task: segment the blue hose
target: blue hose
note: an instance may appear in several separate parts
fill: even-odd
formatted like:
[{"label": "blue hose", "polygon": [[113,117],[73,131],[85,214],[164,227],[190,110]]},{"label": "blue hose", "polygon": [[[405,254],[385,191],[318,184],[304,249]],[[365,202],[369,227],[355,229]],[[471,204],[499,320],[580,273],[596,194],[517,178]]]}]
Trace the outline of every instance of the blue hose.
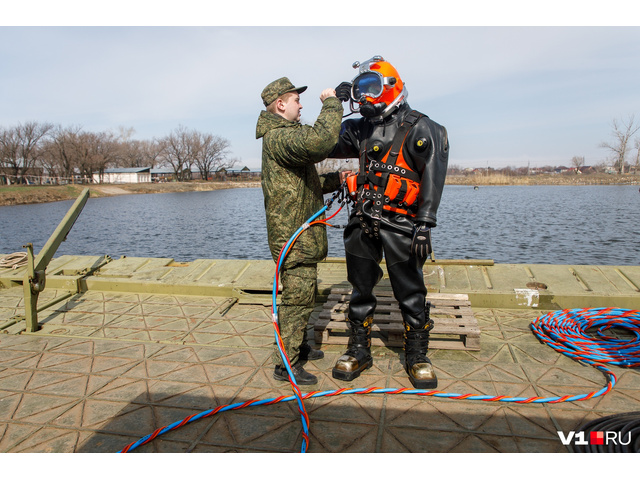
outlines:
[{"label": "blue hose", "polygon": [[[279,341],[277,329],[274,329],[275,340],[287,371],[295,393],[301,415],[303,430],[302,453],[306,452],[309,428],[305,414],[305,410],[302,398],[298,395],[299,391],[298,386],[291,368],[289,360],[287,355]],[[279,262],[277,268],[274,278],[272,291],[273,319],[274,324],[278,324],[277,302],[278,280],[278,272],[280,272],[286,258],[286,254],[280,256]],[[299,234],[309,227],[309,224],[325,212],[329,205],[324,205],[320,210],[313,215],[297,230],[283,247],[282,252],[287,252]]]}]

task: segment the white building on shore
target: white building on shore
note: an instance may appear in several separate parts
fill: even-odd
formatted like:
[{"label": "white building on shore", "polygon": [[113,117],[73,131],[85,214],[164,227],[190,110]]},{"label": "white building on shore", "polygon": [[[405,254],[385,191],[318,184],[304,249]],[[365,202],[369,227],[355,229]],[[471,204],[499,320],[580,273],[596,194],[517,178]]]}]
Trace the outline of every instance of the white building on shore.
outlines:
[{"label": "white building on shore", "polygon": [[132,183],[147,183],[151,182],[151,167],[136,167],[134,168],[112,168],[104,170],[103,174],[95,173],[93,175],[93,183],[111,183],[115,184]]}]

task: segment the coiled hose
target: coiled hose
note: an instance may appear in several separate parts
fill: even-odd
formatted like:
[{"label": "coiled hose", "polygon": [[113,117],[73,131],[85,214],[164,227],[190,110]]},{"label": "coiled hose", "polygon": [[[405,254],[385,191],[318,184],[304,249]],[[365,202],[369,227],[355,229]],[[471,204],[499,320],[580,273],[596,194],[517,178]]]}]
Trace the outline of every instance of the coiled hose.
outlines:
[{"label": "coiled hose", "polygon": [[[552,312],[538,318],[531,326],[534,333],[542,341],[564,355],[589,364],[608,374],[613,375],[603,364],[629,368],[640,367],[640,312],[615,308],[595,308],[593,309],[575,309]],[[583,432],[588,440],[592,432],[617,434],[617,442],[594,442],[574,443],[574,449],[580,453],[626,453],[631,452],[640,453],[640,412],[631,412],[603,417],[589,422],[580,427],[576,432]],[[617,336],[611,333],[615,327]]]},{"label": "coiled hose", "polygon": [[[326,220],[316,221],[330,206],[337,194],[329,202],[297,230],[281,251],[274,277],[272,312],[276,341],[289,375],[294,395],[260,400],[253,400],[220,406],[189,416],[182,420],[161,428],[122,449],[119,453],[131,452],[136,448],[152,441],[159,436],[182,426],[226,411],[285,402],[297,401],[302,420],[302,453],[307,451],[309,440],[309,419],[304,406],[304,399],[352,394],[357,395],[366,394],[415,395],[456,400],[471,400],[489,402],[534,403],[555,403],[583,401],[605,395],[613,388],[616,382],[616,376],[606,365],[635,368],[640,364],[640,311],[611,308],[601,309],[577,309],[552,312],[538,318],[530,326],[533,332],[540,340],[557,351],[574,359],[591,365],[602,372],[607,379],[607,385],[600,390],[578,395],[569,395],[550,397],[516,397],[450,393],[440,391],[403,388],[396,389],[371,387],[309,392],[303,395],[296,383],[278,330],[276,300],[279,272],[282,264],[296,239],[308,228],[317,224],[329,225],[327,221],[336,215],[340,210]],[[626,340],[611,336],[605,332],[614,328],[620,328],[632,333],[632,338]],[[597,331],[595,336],[586,331],[590,329]],[[343,199],[341,207],[347,201]]]},{"label": "coiled hose", "polygon": [[630,413],[617,414],[604,417],[589,422],[581,426],[576,432],[585,432],[584,438],[590,438],[591,433],[599,433],[601,432],[614,433],[618,441],[598,444],[590,442],[586,442],[583,444],[575,443],[574,448],[577,453],[640,453],[640,412],[628,412]]}]

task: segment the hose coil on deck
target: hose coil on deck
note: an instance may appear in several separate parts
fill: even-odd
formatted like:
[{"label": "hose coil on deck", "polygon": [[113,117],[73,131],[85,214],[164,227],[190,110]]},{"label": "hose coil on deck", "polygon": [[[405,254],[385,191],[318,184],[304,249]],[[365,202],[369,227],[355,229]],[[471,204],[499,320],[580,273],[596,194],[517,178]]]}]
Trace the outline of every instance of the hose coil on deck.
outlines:
[{"label": "hose coil on deck", "polygon": [[543,342],[564,355],[597,367],[605,364],[631,368],[640,367],[640,311],[615,308],[595,308],[591,309],[571,309],[551,312],[536,319],[531,325],[534,334]]},{"label": "hose coil on deck", "polygon": [[[640,412],[630,412],[626,413],[607,416],[588,422],[580,427],[576,432],[583,432],[586,434],[583,438],[590,439],[592,435],[600,435],[600,442],[584,442],[584,444],[574,443],[574,448],[577,453],[640,453]],[[604,442],[603,436],[613,433],[617,441],[613,442]]]},{"label": "hose coil on deck", "polygon": [[[538,318],[531,326],[534,333],[539,339],[559,352],[576,360],[590,364],[607,374],[614,376],[604,365],[611,365],[629,368],[638,368],[640,364],[640,312],[615,308],[595,308],[593,309],[575,309],[552,312]],[[582,437],[590,440],[583,443],[575,443],[572,448],[579,453],[640,453],[640,411],[607,416],[593,420],[581,426],[577,431],[586,434]],[[604,442],[600,435],[617,434],[617,442]],[[591,441],[591,435],[597,436]]]}]

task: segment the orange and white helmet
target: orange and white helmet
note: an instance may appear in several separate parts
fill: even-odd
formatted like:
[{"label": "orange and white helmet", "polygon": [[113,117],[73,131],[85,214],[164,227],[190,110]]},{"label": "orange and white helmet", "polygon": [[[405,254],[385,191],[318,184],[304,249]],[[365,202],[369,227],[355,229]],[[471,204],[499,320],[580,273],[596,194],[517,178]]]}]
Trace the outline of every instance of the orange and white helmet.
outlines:
[{"label": "orange and white helmet", "polygon": [[352,99],[360,105],[359,109],[355,110],[352,104],[352,111],[359,111],[363,116],[371,118],[383,118],[393,111],[407,96],[407,89],[395,68],[381,56],[375,56],[362,63],[354,61],[353,68],[359,68],[359,73],[352,81]]}]

